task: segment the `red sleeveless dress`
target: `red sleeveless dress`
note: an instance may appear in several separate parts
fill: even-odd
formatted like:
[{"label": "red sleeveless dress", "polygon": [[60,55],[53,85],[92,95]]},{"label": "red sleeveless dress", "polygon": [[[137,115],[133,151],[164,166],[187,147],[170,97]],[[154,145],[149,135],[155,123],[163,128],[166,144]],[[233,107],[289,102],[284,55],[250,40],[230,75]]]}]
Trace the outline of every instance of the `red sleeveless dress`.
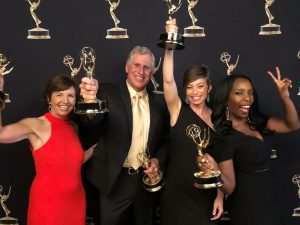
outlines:
[{"label": "red sleeveless dress", "polygon": [[84,153],[76,133],[73,129],[68,120],[54,117],[50,112],[43,115],[51,122],[51,135],[48,141],[40,148],[32,152],[35,164],[36,174],[30,189],[29,203],[27,225],[85,225],[85,194],[82,183],[81,176],[81,167],[84,157]]}]

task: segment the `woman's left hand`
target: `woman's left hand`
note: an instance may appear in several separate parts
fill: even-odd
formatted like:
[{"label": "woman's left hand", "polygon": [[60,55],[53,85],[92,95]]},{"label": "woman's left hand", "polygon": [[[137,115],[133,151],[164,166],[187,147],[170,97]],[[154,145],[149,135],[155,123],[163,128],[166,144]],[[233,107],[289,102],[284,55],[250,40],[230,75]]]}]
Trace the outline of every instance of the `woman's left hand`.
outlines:
[{"label": "woman's left hand", "polygon": [[[223,193],[221,198],[220,196],[219,198],[219,196],[214,200],[213,209],[211,220],[216,220],[220,218],[221,217],[224,210],[223,205]],[[218,192],[220,191],[219,189]]]},{"label": "woman's left hand", "polygon": [[276,86],[281,97],[289,97],[289,92],[288,88],[292,86],[292,81],[290,79],[286,78],[281,78],[281,75],[279,67],[276,67],[276,77],[272,72],[268,71],[267,72],[267,73],[273,80],[276,85]]}]

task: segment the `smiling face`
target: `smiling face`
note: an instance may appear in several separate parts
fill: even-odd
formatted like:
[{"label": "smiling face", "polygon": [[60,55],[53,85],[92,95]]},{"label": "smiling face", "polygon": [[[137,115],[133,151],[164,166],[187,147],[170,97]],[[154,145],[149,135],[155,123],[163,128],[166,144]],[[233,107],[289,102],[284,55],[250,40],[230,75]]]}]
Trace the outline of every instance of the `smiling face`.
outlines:
[{"label": "smiling face", "polygon": [[237,78],[234,82],[229,94],[229,96],[227,104],[229,112],[230,118],[230,120],[240,120],[247,119],[249,115],[250,108],[253,103],[254,99],[253,94],[253,88],[249,80],[241,78]]},{"label": "smiling face", "polygon": [[205,101],[207,97],[207,96],[211,89],[211,85],[208,85],[207,79],[205,78],[200,78],[190,83],[186,86],[186,97],[189,102],[189,104],[193,106],[197,106],[203,104]]},{"label": "smiling face", "polygon": [[138,92],[144,89],[149,82],[153,73],[154,68],[153,63],[153,59],[151,55],[147,54],[140,54],[134,53],[128,61],[125,68],[127,75],[127,80],[130,86]]},{"label": "smiling face", "polygon": [[75,105],[76,101],[76,92],[74,87],[72,85],[71,87],[65,90],[61,91],[55,91],[51,94],[51,98],[49,100],[49,105],[51,105],[51,112],[55,117],[64,118],[72,111]]}]

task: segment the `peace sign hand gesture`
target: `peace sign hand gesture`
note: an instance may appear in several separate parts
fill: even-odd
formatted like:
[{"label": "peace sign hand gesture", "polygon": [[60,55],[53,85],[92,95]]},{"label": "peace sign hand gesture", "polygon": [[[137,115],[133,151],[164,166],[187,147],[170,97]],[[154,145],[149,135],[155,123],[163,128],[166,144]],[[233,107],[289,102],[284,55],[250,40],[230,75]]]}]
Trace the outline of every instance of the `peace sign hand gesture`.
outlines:
[{"label": "peace sign hand gesture", "polygon": [[276,85],[277,89],[279,93],[282,98],[287,97],[289,97],[289,93],[288,88],[292,86],[292,81],[290,79],[286,78],[281,78],[281,75],[279,67],[275,67],[276,69],[276,78],[275,76],[272,72],[268,71],[267,72],[267,73],[273,80]]}]

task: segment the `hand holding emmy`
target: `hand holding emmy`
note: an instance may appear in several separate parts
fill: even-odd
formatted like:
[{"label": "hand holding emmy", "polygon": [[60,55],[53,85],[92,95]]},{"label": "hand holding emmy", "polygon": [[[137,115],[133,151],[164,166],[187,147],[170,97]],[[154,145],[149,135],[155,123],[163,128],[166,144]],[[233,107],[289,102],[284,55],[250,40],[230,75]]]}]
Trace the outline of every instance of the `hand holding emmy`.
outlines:
[{"label": "hand holding emmy", "polygon": [[104,113],[108,112],[107,101],[105,100],[98,100],[96,96],[98,88],[98,84],[94,77],[96,57],[96,53],[91,47],[85,47],[81,49],[79,56],[80,60],[80,65],[77,67],[73,67],[74,59],[70,55],[66,55],[63,60],[63,63],[70,68],[72,77],[76,75],[83,69],[85,72],[85,78],[81,85],[81,97],[83,98],[78,101],[74,110],[78,114],[82,114],[91,115],[99,113]]},{"label": "hand holding emmy", "polygon": [[7,59],[5,55],[0,53],[0,88],[0,110],[3,110],[5,106],[5,103],[10,103],[11,101],[9,97],[9,94],[5,93],[4,92],[4,75],[6,75],[10,73],[13,69],[15,67],[11,67],[9,68],[10,61],[7,61]]},{"label": "hand holding emmy", "polygon": [[182,2],[183,1],[179,0],[177,5],[172,4],[172,0],[163,0],[167,3],[168,11],[168,20],[166,23],[166,33],[160,34],[160,39],[157,45],[162,48],[173,50],[180,50],[184,48],[184,36],[178,33],[178,29],[176,24],[176,20],[172,19],[172,15],[181,7]]},{"label": "hand holding emmy", "polygon": [[150,156],[145,152],[141,152],[143,153],[139,153],[137,156],[138,161],[142,164],[142,166],[145,170],[144,169],[145,174],[142,179],[144,188],[148,191],[151,192],[155,192],[160,190],[164,185],[164,183],[162,181],[162,173],[159,169],[159,165],[158,160],[154,158],[150,159]]},{"label": "hand holding emmy", "polygon": [[215,166],[211,163],[213,160],[208,154],[204,154],[204,149],[208,146],[210,139],[210,128],[206,128],[202,129],[196,124],[191,124],[186,128],[186,132],[187,136],[191,138],[197,146],[197,154],[196,161],[197,165],[200,170],[194,173],[194,177],[196,178],[194,183],[194,187],[203,189],[207,189],[220,187],[224,184],[221,178],[221,172],[218,170],[214,170]]}]

